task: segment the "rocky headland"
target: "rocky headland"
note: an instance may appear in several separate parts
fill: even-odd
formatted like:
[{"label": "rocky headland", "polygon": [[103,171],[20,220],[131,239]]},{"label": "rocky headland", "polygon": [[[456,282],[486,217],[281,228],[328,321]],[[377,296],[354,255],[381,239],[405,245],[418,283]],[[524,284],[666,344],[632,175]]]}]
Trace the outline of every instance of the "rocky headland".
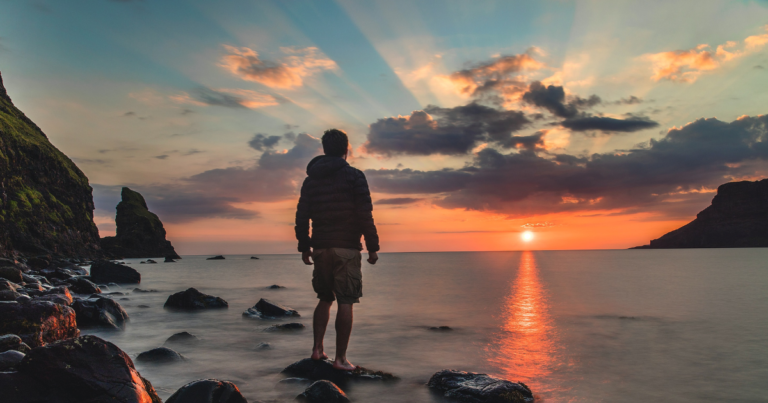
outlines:
[{"label": "rocky headland", "polygon": [[635,249],[694,248],[727,248],[750,247],[768,247],[768,178],[760,181],[752,181],[731,182],[719,186],[710,206],[698,213],[696,219],[682,227],[668,233],[657,239],[651,240],[649,245],[640,246]]}]

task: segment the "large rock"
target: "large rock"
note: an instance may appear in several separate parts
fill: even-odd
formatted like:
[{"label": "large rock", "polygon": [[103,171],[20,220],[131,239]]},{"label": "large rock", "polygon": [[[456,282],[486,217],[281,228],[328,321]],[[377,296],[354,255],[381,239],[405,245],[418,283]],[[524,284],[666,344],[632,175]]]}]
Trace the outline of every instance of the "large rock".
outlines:
[{"label": "large rock", "polygon": [[12,302],[0,303],[0,334],[14,334],[20,336],[23,341],[30,346],[35,347],[60,340],[79,336],[79,332],[77,328],[75,311],[70,307],[45,301],[31,301],[30,303],[22,304]]},{"label": "large rock", "polygon": [[74,277],[64,281],[69,284],[69,290],[78,294],[98,294],[102,292],[100,288],[96,284],[84,278],[80,277]]},{"label": "large rock", "polygon": [[136,357],[137,361],[157,363],[169,363],[183,361],[184,357],[175,351],[171,349],[164,347],[158,347],[141,353]]},{"label": "large rock", "polygon": [[3,352],[13,350],[21,352],[26,353],[30,350],[29,346],[25,344],[19,336],[12,334],[7,334],[0,337],[0,352]]},{"label": "large rock", "polygon": [[200,339],[194,335],[188,332],[184,331],[184,332],[177,333],[169,337],[164,343],[168,344],[191,345],[199,343]]},{"label": "large rock", "polygon": [[114,263],[104,260],[99,260],[92,263],[90,271],[90,276],[92,280],[101,283],[113,282],[118,283],[135,283],[137,284],[141,282],[141,276],[139,272],[132,268],[127,266]]},{"label": "large rock", "polygon": [[118,302],[108,298],[97,296],[92,296],[87,299],[80,299],[76,300],[71,304],[76,313],[76,319],[78,326],[85,327],[89,326],[102,327],[118,330],[124,330],[125,324],[129,319],[128,315]]},{"label": "large rock", "polygon": [[463,402],[476,403],[499,403],[503,402],[516,403],[529,403],[534,401],[532,392],[526,385],[520,382],[517,383],[483,374],[445,369],[436,373],[430,378],[427,386],[441,393],[446,397]]},{"label": "large rock", "polygon": [[16,367],[16,372],[0,373],[0,388],[3,392],[3,403],[23,403],[41,402],[74,403],[86,402],[95,403],[162,403],[152,385],[138,373],[128,355],[113,344],[94,336],[85,336],[59,342],[31,350]]},{"label": "large rock", "polygon": [[310,358],[306,358],[290,365],[283,370],[282,373],[292,377],[304,378],[314,380],[327,380],[340,385],[350,381],[390,381],[400,379],[391,374],[380,371],[375,371],[360,367],[353,371],[348,371],[338,370],[333,368],[333,363],[330,359],[322,360],[313,360]]},{"label": "large rock", "polygon": [[0,301],[15,301],[22,295],[19,293],[15,290],[4,290],[0,291]]},{"label": "large rock", "polygon": [[24,358],[25,354],[21,352],[14,350],[10,350],[0,353],[0,371],[5,371],[10,369],[19,363]]},{"label": "large rock", "polygon": [[117,204],[116,225],[116,237],[105,237],[101,239],[101,245],[105,253],[126,258],[159,257],[170,257],[174,259],[180,259],[170,242],[166,238],[166,232],[160,219],[153,213],[148,210],[145,200],[141,194],[123,186],[121,193],[122,200]]},{"label": "large rock", "polygon": [[310,403],[349,403],[350,401],[344,392],[336,385],[329,381],[321,380],[313,383],[301,394],[297,396],[297,400],[298,400]]},{"label": "large rock", "polygon": [[295,310],[289,307],[283,306],[262,298],[257,303],[254,307],[250,308],[243,313],[243,316],[258,318],[269,319],[292,317],[300,317],[299,313]]},{"label": "large rock", "polygon": [[67,286],[59,286],[46,290],[42,291],[32,290],[28,291],[28,294],[33,297],[34,300],[47,301],[64,305],[70,306],[73,301],[73,298]]},{"label": "large rock", "polygon": [[92,256],[99,251],[99,237],[97,228],[92,219],[94,207],[91,188],[85,175],[67,156],[54,147],[39,127],[14,106],[4,87],[0,76],[0,256],[9,256],[17,252],[32,255],[53,253],[72,256]]},{"label": "large rock", "polygon": [[768,179],[753,182],[747,181],[726,183],[718,187],[717,193],[710,206],[698,213],[696,219],[682,227],[668,233],[657,239],[650,241],[650,245],[638,247],[642,249],[669,248],[722,248],[745,247],[768,247]]},{"label": "large rock", "polygon": [[6,279],[12,282],[16,283],[20,283],[23,281],[22,272],[19,268],[12,266],[7,266],[5,267],[0,267],[0,278]]},{"label": "large rock", "polygon": [[176,293],[170,296],[169,297],[164,305],[165,308],[170,308],[190,310],[218,308],[228,308],[228,303],[221,298],[201,293],[194,288],[190,288],[184,291]]},{"label": "large rock", "polygon": [[17,284],[9,281],[3,278],[1,279],[0,280],[0,291],[9,290],[16,291],[16,290],[21,287]]},{"label": "large rock", "polygon": [[222,381],[214,379],[208,379],[204,380],[198,380],[190,383],[182,387],[167,399],[165,403],[247,403],[247,400],[243,397],[238,388],[234,383],[226,381]]}]

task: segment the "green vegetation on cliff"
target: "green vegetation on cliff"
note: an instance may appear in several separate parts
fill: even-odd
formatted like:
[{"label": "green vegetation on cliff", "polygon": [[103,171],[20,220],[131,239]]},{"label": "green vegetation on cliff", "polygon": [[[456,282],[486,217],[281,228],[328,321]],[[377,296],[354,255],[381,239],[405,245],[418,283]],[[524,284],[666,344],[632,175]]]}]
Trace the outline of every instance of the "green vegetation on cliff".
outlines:
[{"label": "green vegetation on cliff", "polygon": [[69,158],[51,144],[39,127],[14,106],[3,85],[2,76],[0,76],[0,256],[22,253],[31,255],[51,253],[74,256],[91,256],[98,253],[99,245],[98,231],[93,221],[93,206],[92,190],[85,175]]}]

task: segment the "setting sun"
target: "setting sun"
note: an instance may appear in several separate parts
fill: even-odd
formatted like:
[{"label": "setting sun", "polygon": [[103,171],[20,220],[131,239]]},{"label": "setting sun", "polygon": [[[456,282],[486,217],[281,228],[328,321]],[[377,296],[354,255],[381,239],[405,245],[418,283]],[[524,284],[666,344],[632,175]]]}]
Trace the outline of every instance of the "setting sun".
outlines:
[{"label": "setting sun", "polygon": [[534,239],[534,235],[532,231],[524,231],[521,235],[522,240],[525,242],[529,242]]}]

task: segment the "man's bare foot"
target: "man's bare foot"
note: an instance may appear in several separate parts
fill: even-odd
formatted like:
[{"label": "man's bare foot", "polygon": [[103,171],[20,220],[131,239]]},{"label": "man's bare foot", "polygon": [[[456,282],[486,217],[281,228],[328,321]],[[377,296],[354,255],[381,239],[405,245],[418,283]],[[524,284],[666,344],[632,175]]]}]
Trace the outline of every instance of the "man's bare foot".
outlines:
[{"label": "man's bare foot", "polygon": [[358,368],[358,367],[352,364],[347,360],[345,359],[341,360],[337,358],[334,362],[333,364],[333,368],[339,370],[349,371],[353,371]]},{"label": "man's bare foot", "polygon": [[322,351],[313,350],[311,357],[312,360],[323,360],[328,359],[328,356]]}]

